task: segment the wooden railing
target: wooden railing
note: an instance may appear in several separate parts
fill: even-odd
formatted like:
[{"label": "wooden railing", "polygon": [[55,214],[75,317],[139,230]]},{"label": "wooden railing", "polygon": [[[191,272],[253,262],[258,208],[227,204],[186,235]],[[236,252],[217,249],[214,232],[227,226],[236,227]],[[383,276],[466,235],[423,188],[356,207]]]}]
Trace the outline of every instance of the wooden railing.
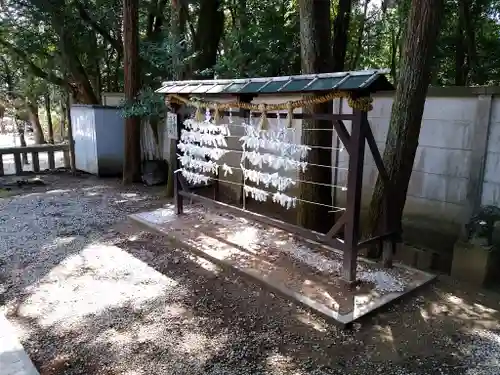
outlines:
[{"label": "wooden railing", "polygon": [[[68,143],[61,143],[63,144],[49,145],[35,145],[24,147],[18,147],[0,148],[0,177],[5,175],[3,155],[13,155],[14,159],[15,175],[21,175],[31,173],[40,173],[40,153],[47,153],[47,169],[52,170],[56,168],[55,152],[63,152],[64,167],[69,168],[70,166],[70,152]],[[23,155],[31,155],[31,162],[32,166],[31,171],[23,171]]]}]

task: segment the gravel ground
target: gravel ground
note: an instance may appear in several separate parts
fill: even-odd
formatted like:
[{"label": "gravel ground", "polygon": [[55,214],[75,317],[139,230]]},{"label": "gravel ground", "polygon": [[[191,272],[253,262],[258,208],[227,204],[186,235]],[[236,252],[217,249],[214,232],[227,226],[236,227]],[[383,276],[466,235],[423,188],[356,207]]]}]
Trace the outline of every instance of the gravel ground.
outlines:
[{"label": "gravel ground", "polygon": [[123,188],[114,180],[50,176],[47,187],[28,188],[19,195],[0,199],[0,305],[19,332],[26,349],[42,375],[79,374],[94,375],[205,374],[349,374],[422,375],[437,374],[496,375],[500,373],[500,356],[499,297],[492,293],[472,291],[444,279],[417,296],[354,326],[352,330],[342,331],[249,281],[178,249],[165,239],[142,231],[125,220],[128,213],[160,206],[160,190],[141,187]]}]

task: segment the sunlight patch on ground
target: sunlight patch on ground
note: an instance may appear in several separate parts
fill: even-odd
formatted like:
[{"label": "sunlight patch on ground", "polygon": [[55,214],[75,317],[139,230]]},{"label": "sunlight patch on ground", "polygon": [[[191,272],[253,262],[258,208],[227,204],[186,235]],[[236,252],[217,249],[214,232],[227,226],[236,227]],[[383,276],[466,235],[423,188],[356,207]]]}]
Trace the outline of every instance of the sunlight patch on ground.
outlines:
[{"label": "sunlight patch on ground", "polygon": [[220,274],[221,268],[219,267],[214,263],[202,257],[190,254],[186,254],[186,258],[190,260],[202,268],[213,273],[216,275]]},{"label": "sunlight patch on ground", "polygon": [[[267,357],[266,361],[267,367],[272,375],[273,374],[280,375],[284,373],[284,372],[288,372],[292,370],[294,366],[292,362],[292,358],[288,356],[285,356],[279,353],[275,353]],[[301,373],[296,372],[297,375]]]},{"label": "sunlight patch on ground", "polygon": [[119,307],[127,304],[133,307],[139,307],[145,302],[159,296],[175,287],[177,283],[152,268],[145,263],[119,248],[115,246],[95,244],[83,249],[80,253],[70,256],[53,268],[42,280],[27,289],[31,296],[20,306],[19,315],[37,319],[42,326],[49,326],[57,322],[62,329],[71,327],[86,315],[99,313],[110,307]]},{"label": "sunlight patch on ground", "polygon": [[72,242],[76,240],[75,236],[61,236],[56,238],[51,242],[47,244],[43,245],[42,249],[44,250],[48,250],[55,249],[60,246],[66,246],[70,244]]},{"label": "sunlight patch on ground", "polygon": [[299,312],[296,316],[298,320],[306,325],[311,327],[320,332],[326,332],[328,328],[328,326],[324,320],[320,320],[319,318],[312,314],[303,312]]},{"label": "sunlight patch on ground", "polygon": [[247,227],[242,230],[228,235],[227,240],[237,245],[244,247],[249,250],[254,250],[258,249],[259,245],[259,229],[252,227]]},{"label": "sunlight patch on ground", "polygon": [[55,190],[50,190],[45,193],[47,194],[62,194],[71,192],[71,190],[67,189],[53,189]]},{"label": "sunlight patch on ground", "polygon": [[210,337],[203,333],[194,331],[192,332],[187,332],[183,335],[175,339],[175,342],[170,343],[170,351],[181,358],[189,358],[193,361],[202,364],[207,361],[217,353],[221,351],[228,340],[228,337],[223,335],[218,335],[215,339],[212,335]]}]

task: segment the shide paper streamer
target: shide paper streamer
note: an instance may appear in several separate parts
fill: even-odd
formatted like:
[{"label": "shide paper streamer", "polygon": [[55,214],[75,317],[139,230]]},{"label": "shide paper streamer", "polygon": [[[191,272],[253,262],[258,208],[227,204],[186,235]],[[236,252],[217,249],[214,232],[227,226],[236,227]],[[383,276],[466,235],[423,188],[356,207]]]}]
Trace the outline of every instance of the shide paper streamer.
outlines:
[{"label": "shide paper streamer", "polygon": [[[279,174],[279,170],[290,171],[305,171],[307,167],[306,157],[311,147],[288,142],[286,138],[287,129],[281,129],[277,131],[265,130],[244,124],[245,135],[241,137],[242,147],[241,168],[243,173],[244,180],[263,185],[267,188],[272,187],[278,191],[274,193],[251,186],[243,185],[244,195],[252,197],[255,201],[265,202],[270,196],[272,201],[288,209],[296,207],[297,198],[284,194],[285,190],[296,184],[294,179]],[[215,125],[208,116],[204,121],[197,121],[193,119],[185,120],[178,147],[182,154],[177,156],[182,167],[175,172],[181,173],[188,183],[195,184],[208,184],[211,178],[208,174],[218,175],[220,167],[225,176],[233,173],[232,168],[225,163],[221,165],[217,162],[229,152],[226,137],[230,135],[229,125]],[[277,171],[273,173],[267,173],[260,171],[265,165]],[[243,167],[246,159],[255,169],[250,169]]]},{"label": "shide paper streamer", "polygon": [[263,183],[267,187],[272,186],[279,191],[283,191],[290,187],[290,186],[295,185],[295,181],[289,177],[280,176],[277,172],[272,174],[267,173],[263,173],[256,170],[246,169],[242,166],[244,178],[248,180],[257,184]]},{"label": "shide paper streamer", "polygon": [[279,153],[280,157],[303,160],[307,158],[307,155],[311,148],[305,145],[298,145],[294,143],[290,143],[286,141],[286,129],[282,129],[277,131],[260,131],[252,126],[250,125],[244,125],[246,134],[240,138],[245,150],[246,149],[258,150],[260,148]]}]

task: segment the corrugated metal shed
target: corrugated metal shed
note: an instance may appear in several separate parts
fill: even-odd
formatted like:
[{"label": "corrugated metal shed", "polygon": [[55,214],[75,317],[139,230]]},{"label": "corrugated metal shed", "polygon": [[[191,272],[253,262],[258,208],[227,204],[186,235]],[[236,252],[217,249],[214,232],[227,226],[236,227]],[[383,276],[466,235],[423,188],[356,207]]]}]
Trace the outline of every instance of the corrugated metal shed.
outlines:
[{"label": "corrugated metal shed", "polygon": [[370,70],[349,72],[329,73],[307,75],[242,79],[200,80],[163,82],[162,87],[155,92],[165,94],[180,94],[219,95],[246,94],[311,93],[338,90],[337,91],[367,92],[386,91],[394,90],[394,86],[389,82],[385,76],[389,71],[385,70]]}]

